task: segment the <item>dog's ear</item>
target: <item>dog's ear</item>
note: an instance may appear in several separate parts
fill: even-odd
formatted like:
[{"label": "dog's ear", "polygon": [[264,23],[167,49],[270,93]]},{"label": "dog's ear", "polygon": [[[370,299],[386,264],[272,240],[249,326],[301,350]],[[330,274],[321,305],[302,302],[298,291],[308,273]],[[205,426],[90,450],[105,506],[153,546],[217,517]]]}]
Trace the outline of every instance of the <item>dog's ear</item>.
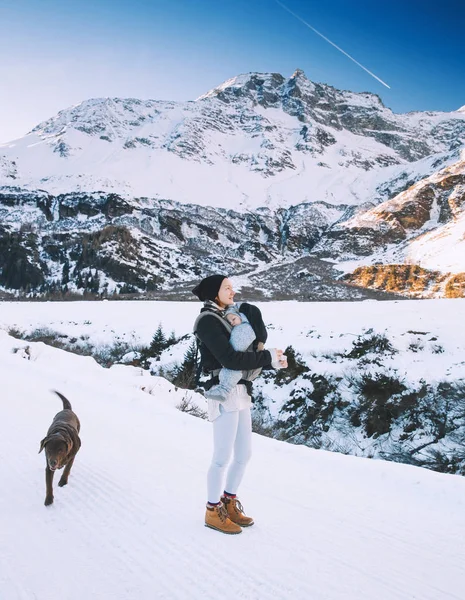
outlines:
[{"label": "dog's ear", "polygon": [[[54,437],[58,438],[65,443],[67,447],[66,452],[68,456],[71,453],[76,444],[77,433],[73,427],[67,425],[64,429],[64,431],[59,434],[56,434]],[[77,453],[77,449],[76,450]]]},{"label": "dog's ear", "polygon": [[41,439],[39,453],[41,453],[45,446],[48,441],[48,437],[45,437],[42,441]]},{"label": "dog's ear", "polygon": [[70,428],[69,433],[70,438],[72,441],[71,445],[68,445],[68,453],[72,450],[73,450],[75,455],[79,449],[81,445],[81,442],[79,436],[77,432],[74,428]]}]

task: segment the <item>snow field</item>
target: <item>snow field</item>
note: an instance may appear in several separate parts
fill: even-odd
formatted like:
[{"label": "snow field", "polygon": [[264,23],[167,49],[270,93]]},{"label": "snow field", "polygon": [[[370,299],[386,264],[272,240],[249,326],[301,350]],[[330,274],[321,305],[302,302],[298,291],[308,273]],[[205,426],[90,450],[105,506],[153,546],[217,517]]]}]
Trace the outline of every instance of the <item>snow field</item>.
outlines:
[{"label": "snow field", "polygon": [[[2,419],[0,423],[0,587],[2,600],[137,600],[203,598],[353,600],[462,599],[465,566],[461,557],[465,531],[464,478],[440,474],[414,467],[317,451],[254,435],[254,453],[239,495],[257,524],[239,536],[228,537],[203,527],[207,472],[211,450],[211,424],[174,409],[186,392],[137,368],[119,366],[104,370],[92,360],[37,343],[15,340],[0,330],[0,355]],[[345,342],[336,335],[382,322],[394,331],[424,327],[442,335],[445,345],[463,358],[463,301],[425,301],[421,302],[308,304],[286,303],[261,304],[273,344],[298,343],[297,339],[339,345]],[[34,327],[47,325],[73,334],[84,331],[93,339],[106,341],[135,332],[147,343],[160,322],[178,335],[188,332],[200,303],[81,303],[1,303],[1,326]],[[55,504],[45,508],[44,455],[38,455],[39,443],[61,405],[52,388],[67,395],[80,419],[82,446],[72,469],[68,486],[59,489],[55,479]],[[316,326],[322,338],[311,340],[304,334]]]}]

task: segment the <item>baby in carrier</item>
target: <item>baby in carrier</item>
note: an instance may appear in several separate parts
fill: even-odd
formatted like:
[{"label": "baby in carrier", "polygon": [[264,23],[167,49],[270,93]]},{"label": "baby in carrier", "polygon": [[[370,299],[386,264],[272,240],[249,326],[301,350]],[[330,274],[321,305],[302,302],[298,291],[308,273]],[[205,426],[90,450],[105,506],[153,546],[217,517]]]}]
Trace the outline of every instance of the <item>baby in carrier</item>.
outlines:
[{"label": "baby in carrier", "polygon": [[[256,338],[255,333],[246,316],[235,307],[231,306],[225,312],[225,318],[232,327],[230,342],[234,350],[244,352],[250,350],[252,345]],[[222,368],[219,373],[219,384],[215,385],[205,392],[206,397],[213,400],[224,401],[233,389],[242,378],[251,381],[259,375],[262,369],[260,368],[250,371],[240,371]],[[257,350],[263,350],[264,345],[263,342],[259,341]]]}]

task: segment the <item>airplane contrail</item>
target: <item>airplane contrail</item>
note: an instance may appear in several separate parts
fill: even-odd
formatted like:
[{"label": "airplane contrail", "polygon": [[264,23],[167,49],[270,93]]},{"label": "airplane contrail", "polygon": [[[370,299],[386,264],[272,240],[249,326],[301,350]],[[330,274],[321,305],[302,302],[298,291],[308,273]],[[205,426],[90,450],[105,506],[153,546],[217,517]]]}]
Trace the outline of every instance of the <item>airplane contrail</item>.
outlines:
[{"label": "airplane contrail", "polygon": [[382,80],[342,49],[312,26],[281,2],[279,0],[275,0],[276,3],[284,9],[318,35],[342,53],[365,71],[374,78],[382,84],[389,89],[391,89],[389,85]]}]

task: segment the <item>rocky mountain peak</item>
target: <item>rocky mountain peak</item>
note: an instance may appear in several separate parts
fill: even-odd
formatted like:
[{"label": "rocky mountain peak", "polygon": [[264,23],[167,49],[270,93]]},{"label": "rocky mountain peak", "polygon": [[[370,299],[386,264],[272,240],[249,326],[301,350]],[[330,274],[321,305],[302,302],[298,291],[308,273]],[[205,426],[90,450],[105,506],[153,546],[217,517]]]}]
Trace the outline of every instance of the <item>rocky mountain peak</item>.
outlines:
[{"label": "rocky mountain peak", "polygon": [[303,78],[307,79],[307,78],[304,71],[302,69],[298,68],[294,71],[294,72],[291,77],[291,79],[293,78],[297,79],[298,78]]},{"label": "rocky mountain peak", "polygon": [[257,103],[267,105],[270,101],[277,102],[279,98],[278,90],[285,80],[281,74],[277,73],[262,73],[250,72],[252,73],[242,74],[228,80],[198,98],[200,100],[215,98],[226,103],[234,102],[241,99],[245,99]]}]

